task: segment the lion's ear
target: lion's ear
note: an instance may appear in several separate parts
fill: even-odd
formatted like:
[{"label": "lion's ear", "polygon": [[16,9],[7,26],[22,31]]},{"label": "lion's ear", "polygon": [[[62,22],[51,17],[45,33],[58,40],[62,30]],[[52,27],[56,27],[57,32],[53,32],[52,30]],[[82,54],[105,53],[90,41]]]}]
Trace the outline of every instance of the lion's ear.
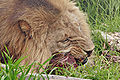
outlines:
[{"label": "lion's ear", "polygon": [[23,20],[19,20],[21,21],[18,21],[18,25],[20,29],[25,35],[26,36],[28,36],[30,32],[31,28],[29,24],[27,24],[29,23]]}]

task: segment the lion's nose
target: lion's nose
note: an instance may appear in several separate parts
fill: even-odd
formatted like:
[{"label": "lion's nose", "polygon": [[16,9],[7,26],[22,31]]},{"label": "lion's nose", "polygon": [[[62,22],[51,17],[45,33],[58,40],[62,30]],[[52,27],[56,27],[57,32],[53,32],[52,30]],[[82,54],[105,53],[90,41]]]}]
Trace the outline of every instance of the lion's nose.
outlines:
[{"label": "lion's nose", "polygon": [[91,55],[93,51],[93,50],[89,51],[84,51],[87,53],[88,57],[91,56]]}]

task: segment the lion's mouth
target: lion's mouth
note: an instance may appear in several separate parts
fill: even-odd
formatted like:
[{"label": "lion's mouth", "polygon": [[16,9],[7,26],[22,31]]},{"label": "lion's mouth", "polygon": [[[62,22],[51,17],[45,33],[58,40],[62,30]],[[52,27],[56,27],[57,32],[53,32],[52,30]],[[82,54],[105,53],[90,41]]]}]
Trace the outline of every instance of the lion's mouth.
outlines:
[{"label": "lion's mouth", "polygon": [[[81,65],[85,65],[83,64],[87,63],[88,59],[86,58],[90,56],[91,55],[87,53],[91,53],[91,51],[87,51],[87,52],[80,49],[79,50],[77,49],[71,48],[73,49],[67,50],[69,51],[65,50],[67,51],[57,52],[55,56],[51,59],[50,64],[52,64],[52,67],[56,67],[54,66],[60,67],[64,67],[62,66],[67,67],[70,65],[73,65],[75,68]],[[77,53],[78,51],[78,55]]]}]

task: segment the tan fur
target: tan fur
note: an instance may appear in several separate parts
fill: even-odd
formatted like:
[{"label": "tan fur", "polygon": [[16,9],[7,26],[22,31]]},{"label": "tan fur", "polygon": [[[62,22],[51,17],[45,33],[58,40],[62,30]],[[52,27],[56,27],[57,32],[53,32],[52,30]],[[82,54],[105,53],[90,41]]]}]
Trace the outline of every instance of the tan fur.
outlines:
[{"label": "tan fur", "polygon": [[[82,12],[75,6],[73,2],[71,2],[68,0],[0,0],[0,49],[2,50],[4,49],[4,45],[7,45],[11,55],[13,55],[15,59],[18,59],[19,57],[27,55],[28,57],[21,63],[23,64],[27,63],[25,62],[31,63],[35,61],[42,63],[52,55],[52,53],[63,51],[67,50],[73,47],[76,47],[81,49],[85,51],[89,51],[93,50],[94,46],[91,40],[90,35],[89,27],[87,23],[86,22],[86,15]],[[78,53],[77,53],[73,53],[75,54],[82,55]]]}]

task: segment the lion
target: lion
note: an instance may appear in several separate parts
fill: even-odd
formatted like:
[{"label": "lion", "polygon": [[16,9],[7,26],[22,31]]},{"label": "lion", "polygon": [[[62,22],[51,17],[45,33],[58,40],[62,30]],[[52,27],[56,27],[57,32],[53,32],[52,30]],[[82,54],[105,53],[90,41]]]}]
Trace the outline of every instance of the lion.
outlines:
[{"label": "lion", "polygon": [[[80,62],[84,64],[85,62],[86,64],[86,58],[90,56],[94,48],[94,45],[91,39],[89,26],[87,22],[87,18],[85,14],[76,7],[74,2],[67,0],[0,0],[0,50],[3,51],[4,49],[4,45],[6,45],[9,51],[11,56],[13,56],[13,59],[18,59],[22,56],[28,56],[20,63],[24,65],[26,63],[30,64],[36,61],[42,64],[45,61],[53,55],[53,54],[60,53],[58,57],[56,59],[54,56],[52,60],[65,62],[66,61],[71,64],[77,63]],[[0,59],[1,59],[2,62],[2,56]]]}]

